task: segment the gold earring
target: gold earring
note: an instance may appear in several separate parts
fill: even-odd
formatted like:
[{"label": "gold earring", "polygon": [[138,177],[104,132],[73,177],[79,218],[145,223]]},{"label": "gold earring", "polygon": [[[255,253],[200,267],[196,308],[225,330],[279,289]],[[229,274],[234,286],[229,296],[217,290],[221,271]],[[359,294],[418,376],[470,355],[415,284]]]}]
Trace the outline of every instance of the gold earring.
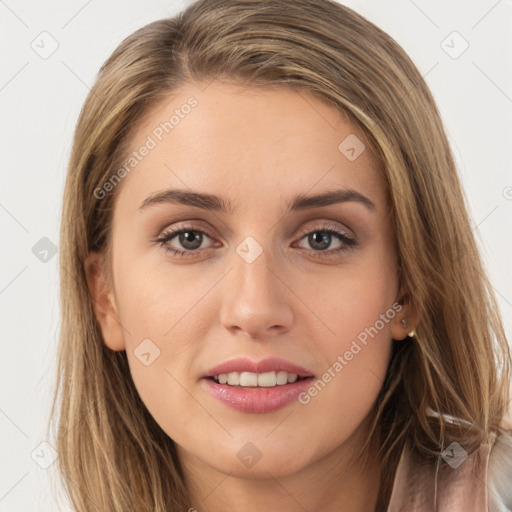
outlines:
[{"label": "gold earring", "polygon": [[[408,326],[407,322],[404,318],[403,320],[402,318],[401,323],[404,329],[406,329]],[[414,329],[412,331],[408,333],[408,337],[413,338],[414,338],[416,334]]]}]

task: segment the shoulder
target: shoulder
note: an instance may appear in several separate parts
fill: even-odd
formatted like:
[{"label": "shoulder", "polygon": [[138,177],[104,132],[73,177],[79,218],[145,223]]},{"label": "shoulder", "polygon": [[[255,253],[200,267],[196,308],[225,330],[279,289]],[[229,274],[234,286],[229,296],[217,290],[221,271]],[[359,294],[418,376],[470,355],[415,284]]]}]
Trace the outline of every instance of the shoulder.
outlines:
[{"label": "shoulder", "polygon": [[488,500],[489,512],[508,512],[512,511],[512,432],[506,432],[501,434],[497,437],[490,454],[488,467],[487,484],[489,490],[488,495]]}]

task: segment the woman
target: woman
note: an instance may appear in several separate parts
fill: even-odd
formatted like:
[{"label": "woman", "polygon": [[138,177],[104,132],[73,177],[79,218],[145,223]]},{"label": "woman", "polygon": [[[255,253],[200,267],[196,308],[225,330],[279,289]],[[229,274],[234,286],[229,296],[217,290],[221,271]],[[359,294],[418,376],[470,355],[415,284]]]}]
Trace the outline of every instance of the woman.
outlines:
[{"label": "woman", "polygon": [[477,251],[452,156],[437,108],[423,79],[403,50],[385,33],[348,8],[329,1],[202,1],[192,4],[178,16],[149,24],[125,39],[104,65],[79,117],[66,183],[61,236],[62,318],[58,381],[61,394],[57,444],[62,475],[75,510],[123,511],[218,510],[501,511],[511,508],[512,441],[506,417],[509,400],[510,355],[496,303]]}]

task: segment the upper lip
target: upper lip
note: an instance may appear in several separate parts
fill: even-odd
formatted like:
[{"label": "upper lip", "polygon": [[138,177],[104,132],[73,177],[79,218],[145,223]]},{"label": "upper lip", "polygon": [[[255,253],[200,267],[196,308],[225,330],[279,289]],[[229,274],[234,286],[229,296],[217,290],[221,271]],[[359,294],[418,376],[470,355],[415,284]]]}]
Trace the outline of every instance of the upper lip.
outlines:
[{"label": "upper lip", "polygon": [[263,373],[275,371],[285,371],[289,373],[296,374],[300,377],[308,377],[313,376],[312,372],[291,362],[275,357],[271,357],[258,361],[253,361],[248,358],[237,358],[226,361],[208,370],[203,377],[212,377],[216,375],[234,372],[240,372]]}]

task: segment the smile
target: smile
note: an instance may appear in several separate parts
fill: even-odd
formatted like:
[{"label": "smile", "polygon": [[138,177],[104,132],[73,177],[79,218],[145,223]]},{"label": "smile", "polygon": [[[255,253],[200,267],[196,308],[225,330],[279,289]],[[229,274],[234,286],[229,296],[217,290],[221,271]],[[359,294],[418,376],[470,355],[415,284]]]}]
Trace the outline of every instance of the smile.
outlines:
[{"label": "smile", "polygon": [[221,384],[226,384],[230,386],[249,387],[271,387],[280,386],[295,382],[301,379],[297,374],[291,373],[284,371],[273,371],[264,373],[240,372],[234,372],[218,374],[213,377],[215,381]]},{"label": "smile", "polygon": [[207,371],[201,380],[207,391],[223,404],[233,409],[246,413],[269,413],[285,407],[297,401],[298,395],[309,387],[315,377],[311,371],[279,358],[269,358],[256,362],[246,358],[236,358],[223,363]]}]

